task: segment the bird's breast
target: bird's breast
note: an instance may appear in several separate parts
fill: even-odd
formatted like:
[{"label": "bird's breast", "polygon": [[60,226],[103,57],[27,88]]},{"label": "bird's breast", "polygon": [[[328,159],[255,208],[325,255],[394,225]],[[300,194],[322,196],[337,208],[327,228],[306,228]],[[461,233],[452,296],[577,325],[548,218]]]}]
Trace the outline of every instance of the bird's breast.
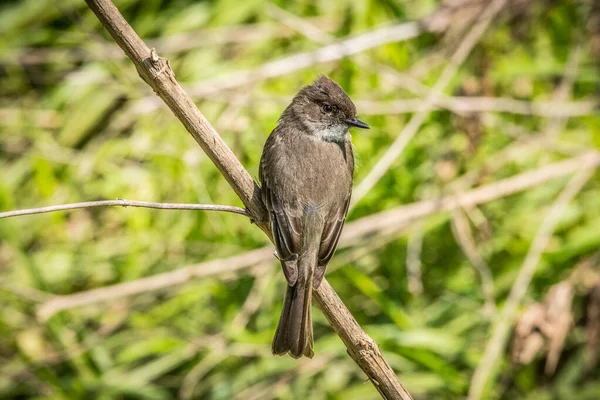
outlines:
[{"label": "bird's breast", "polygon": [[278,168],[281,179],[295,187],[288,186],[286,193],[295,197],[302,203],[308,205],[326,206],[330,204],[337,204],[348,196],[352,186],[353,160],[352,148],[349,142],[340,143],[326,141],[306,135],[298,136],[292,143],[287,143],[285,155],[279,162]]}]

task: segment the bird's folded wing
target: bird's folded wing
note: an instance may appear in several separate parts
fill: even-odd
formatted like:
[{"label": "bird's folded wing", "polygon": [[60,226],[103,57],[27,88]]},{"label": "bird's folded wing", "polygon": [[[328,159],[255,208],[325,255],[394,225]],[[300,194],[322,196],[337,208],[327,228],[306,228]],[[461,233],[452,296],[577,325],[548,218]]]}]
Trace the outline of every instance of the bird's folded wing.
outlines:
[{"label": "bird's folded wing", "polygon": [[271,229],[272,229],[274,241],[278,256],[281,261],[284,274],[289,285],[294,286],[298,277],[297,260],[301,245],[301,210],[292,204],[285,203],[270,190],[268,177],[263,176],[262,167],[260,172],[261,186],[261,197],[270,215]]},{"label": "bird's folded wing", "polygon": [[318,288],[324,276],[326,268],[335,251],[344,225],[350,202],[350,194],[349,194],[345,203],[340,204],[338,208],[333,208],[325,221],[323,233],[321,237],[321,241],[318,259],[318,264],[315,273],[313,283],[314,289]]}]

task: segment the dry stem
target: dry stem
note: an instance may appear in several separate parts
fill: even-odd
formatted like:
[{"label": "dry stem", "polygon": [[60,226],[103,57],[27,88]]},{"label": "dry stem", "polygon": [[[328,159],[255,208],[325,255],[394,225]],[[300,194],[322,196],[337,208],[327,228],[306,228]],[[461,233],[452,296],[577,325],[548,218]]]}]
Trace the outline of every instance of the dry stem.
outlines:
[{"label": "dry stem", "polygon": [[215,211],[228,212],[242,215],[250,217],[250,214],[244,209],[232,206],[207,204],[192,204],[170,203],[162,203],[118,199],[114,200],[106,200],[74,203],[30,209],[26,209],[3,212],[0,212],[0,219],[5,218],[28,215],[61,211],[76,209],[100,207],[113,206],[131,207],[176,210],[192,210]]},{"label": "dry stem", "polygon": [[[88,5],[117,43],[134,63],[140,75],[164,101],[175,114],[217,167],[249,211],[263,231],[270,237],[271,233],[265,214],[265,209],[260,199],[260,190],[251,177],[176,80],[167,60],[158,56],[154,50],[150,50],[134,31],[110,0],[85,0]],[[385,399],[411,399],[410,395],[406,392],[370,337],[364,332],[328,283],[324,281],[318,290],[314,292],[315,299],[346,345],[350,354],[360,356],[354,358],[372,382],[378,382],[376,388]],[[370,42],[358,39],[351,42],[353,52],[362,51]],[[388,33],[410,35],[416,28],[412,26],[401,26]],[[314,55],[325,60],[331,54],[330,50]],[[334,50],[347,53],[346,45],[337,45]],[[387,40],[387,36],[375,36],[370,38],[376,41]],[[362,343],[371,343],[368,349],[359,345]]]}]

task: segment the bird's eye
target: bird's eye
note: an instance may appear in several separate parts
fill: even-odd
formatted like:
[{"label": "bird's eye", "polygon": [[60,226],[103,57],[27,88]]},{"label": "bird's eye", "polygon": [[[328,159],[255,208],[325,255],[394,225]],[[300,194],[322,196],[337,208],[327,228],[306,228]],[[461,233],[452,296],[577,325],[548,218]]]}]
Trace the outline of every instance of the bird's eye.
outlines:
[{"label": "bird's eye", "polygon": [[333,111],[333,107],[329,104],[323,104],[322,108],[323,112],[327,113],[331,113]]}]

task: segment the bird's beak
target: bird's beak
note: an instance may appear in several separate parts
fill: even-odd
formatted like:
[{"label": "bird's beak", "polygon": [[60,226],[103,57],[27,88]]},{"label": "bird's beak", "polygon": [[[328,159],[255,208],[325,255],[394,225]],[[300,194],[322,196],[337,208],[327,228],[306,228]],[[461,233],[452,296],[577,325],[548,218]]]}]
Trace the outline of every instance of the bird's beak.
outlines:
[{"label": "bird's beak", "polygon": [[356,118],[352,118],[354,119],[346,119],[345,122],[351,126],[364,129],[370,129],[369,125],[361,121]]}]

